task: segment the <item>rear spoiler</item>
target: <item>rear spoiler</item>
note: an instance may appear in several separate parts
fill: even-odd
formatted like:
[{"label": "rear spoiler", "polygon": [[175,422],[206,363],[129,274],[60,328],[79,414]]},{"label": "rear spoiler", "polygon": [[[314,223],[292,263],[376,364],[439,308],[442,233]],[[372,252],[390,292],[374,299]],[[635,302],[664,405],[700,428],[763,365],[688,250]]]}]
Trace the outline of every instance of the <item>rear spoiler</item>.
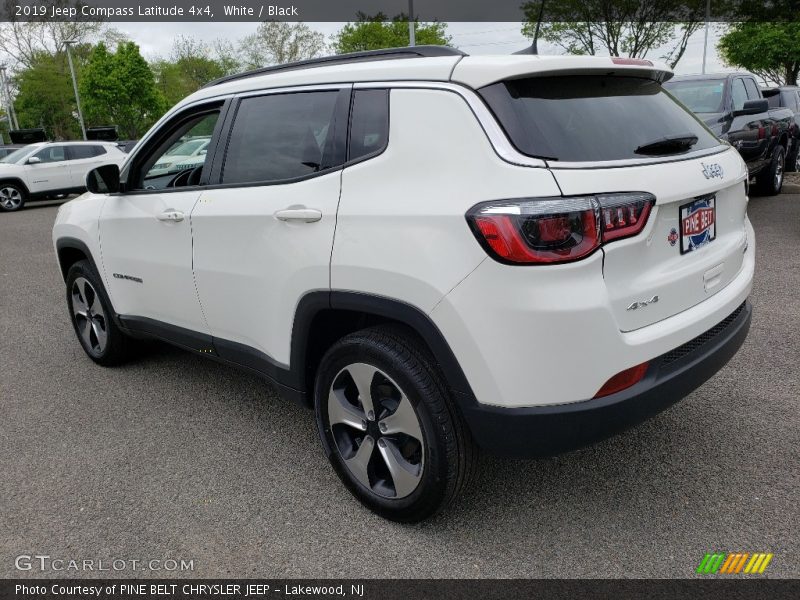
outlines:
[{"label": "rear spoiler", "polygon": [[464,57],[454,68],[451,80],[476,89],[508,79],[512,79],[561,75],[592,75],[606,74],[627,75],[643,77],[663,83],[672,77],[673,73],[665,64],[644,59],[620,57],[570,56],[520,54],[501,56],[476,56]]}]

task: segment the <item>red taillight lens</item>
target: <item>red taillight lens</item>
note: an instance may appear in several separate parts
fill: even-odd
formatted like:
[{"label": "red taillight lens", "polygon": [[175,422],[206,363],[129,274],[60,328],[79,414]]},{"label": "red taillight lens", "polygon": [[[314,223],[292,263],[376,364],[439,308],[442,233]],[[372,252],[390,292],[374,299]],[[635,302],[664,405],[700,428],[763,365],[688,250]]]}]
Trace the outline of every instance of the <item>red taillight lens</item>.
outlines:
[{"label": "red taillight lens", "polygon": [[623,371],[610,378],[600,389],[593,398],[598,398],[610,395],[628,388],[637,383],[643,378],[649,365],[649,361]]},{"label": "red taillight lens", "polygon": [[635,197],[622,194],[618,195],[602,195],[598,197],[601,208],[602,241],[607,242],[638,234],[646,223],[653,203],[652,196],[641,194]]},{"label": "red taillight lens", "polygon": [[549,264],[575,260],[586,256],[598,247],[600,242],[596,211],[591,198],[566,198],[513,202],[484,205],[467,215],[479,240],[493,252],[494,256],[506,262],[530,264],[534,263]]},{"label": "red taillight lens", "polygon": [[646,223],[655,199],[652,195],[643,193],[621,193],[574,197],[526,199],[485,203],[474,207],[466,216],[477,238],[493,257],[503,262],[518,264],[550,264],[574,261],[586,257],[606,242],[638,234]]}]

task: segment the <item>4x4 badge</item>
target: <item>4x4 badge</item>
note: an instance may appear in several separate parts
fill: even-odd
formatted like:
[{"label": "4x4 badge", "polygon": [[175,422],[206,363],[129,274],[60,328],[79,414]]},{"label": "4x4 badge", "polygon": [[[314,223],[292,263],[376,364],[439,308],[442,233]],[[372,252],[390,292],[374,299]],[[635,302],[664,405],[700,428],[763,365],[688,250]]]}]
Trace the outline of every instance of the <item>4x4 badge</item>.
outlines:
[{"label": "4x4 badge", "polygon": [[718,178],[723,178],[724,174],[723,168],[717,163],[707,165],[704,163],[700,163],[703,167],[702,173],[707,179]]}]

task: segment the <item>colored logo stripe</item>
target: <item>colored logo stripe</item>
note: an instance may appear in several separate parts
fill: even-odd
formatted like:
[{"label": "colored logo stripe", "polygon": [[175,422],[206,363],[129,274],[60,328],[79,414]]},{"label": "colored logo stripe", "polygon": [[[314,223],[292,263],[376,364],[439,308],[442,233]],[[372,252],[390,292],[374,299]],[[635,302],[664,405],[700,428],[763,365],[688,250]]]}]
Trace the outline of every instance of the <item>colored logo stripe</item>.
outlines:
[{"label": "colored logo stripe", "polygon": [[701,562],[697,568],[696,573],[701,574],[737,574],[741,573],[750,574],[759,574],[764,572],[774,555],[771,553],[743,553],[706,553]]}]

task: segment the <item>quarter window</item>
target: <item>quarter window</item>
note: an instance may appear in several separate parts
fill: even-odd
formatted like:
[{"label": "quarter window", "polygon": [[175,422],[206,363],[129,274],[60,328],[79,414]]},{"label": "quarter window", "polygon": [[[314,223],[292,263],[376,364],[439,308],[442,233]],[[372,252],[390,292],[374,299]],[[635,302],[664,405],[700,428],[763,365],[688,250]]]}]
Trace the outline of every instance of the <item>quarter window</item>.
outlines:
[{"label": "quarter window", "polygon": [[335,133],[334,129],[338,90],[266,95],[241,100],[232,129],[222,175],[222,184],[268,182],[287,180],[310,175],[336,165]]},{"label": "quarter window", "polygon": [[74,160],[92,158],[106,153],[105,148],[97,145],[74,145],[69,147],[70,160]]},{"label": "quarter window", "polygon": [[216,108],[190,116],[181,117],[171,130],[152,151],[144,150],[142,162],[136,171],[140,174],[134,178],[134,184],[130,189],[158,190],[169,188],[176,188],[199,185],[201,174],[206,163],[208,147],[220,115],[220,109]]},{"label": "quarter window", "polygon": [[386,147],[388,142],[389,122],[389,90],[385,89],[379,90],[357,90],[354,93],[349,143],[349,160],[355,160],[382,152]]}]

